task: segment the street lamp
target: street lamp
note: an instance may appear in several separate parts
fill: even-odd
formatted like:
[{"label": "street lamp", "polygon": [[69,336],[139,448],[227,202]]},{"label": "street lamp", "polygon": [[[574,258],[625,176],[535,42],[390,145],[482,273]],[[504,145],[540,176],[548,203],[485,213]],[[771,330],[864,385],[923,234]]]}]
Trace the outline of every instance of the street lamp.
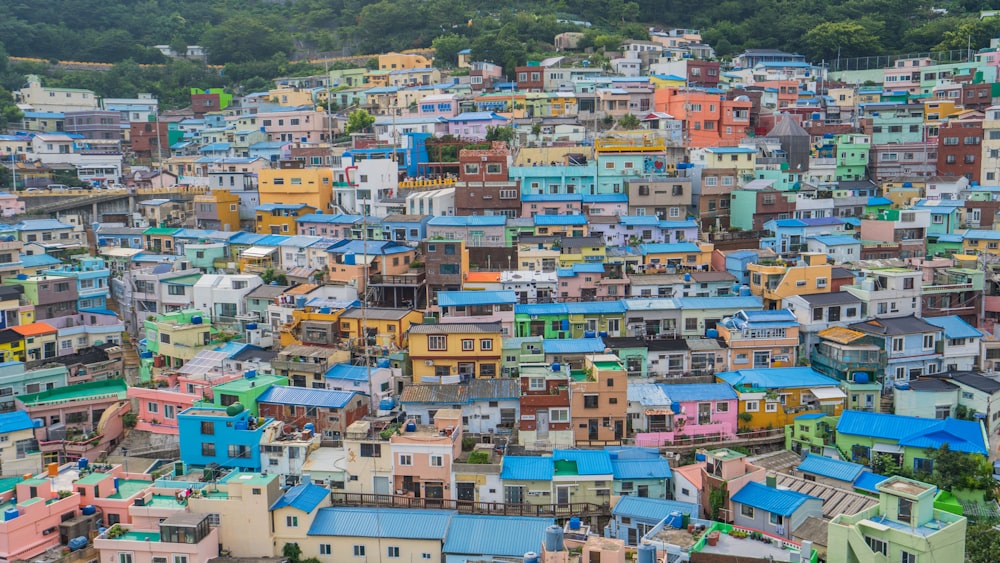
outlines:
[{"label": "street lamp", "polygon": [[124,467],[126,475],[128,474],[128,460],[127,456],[128,452],[128,448],[123,446],[121,449],[122,455],[124,458]]}]

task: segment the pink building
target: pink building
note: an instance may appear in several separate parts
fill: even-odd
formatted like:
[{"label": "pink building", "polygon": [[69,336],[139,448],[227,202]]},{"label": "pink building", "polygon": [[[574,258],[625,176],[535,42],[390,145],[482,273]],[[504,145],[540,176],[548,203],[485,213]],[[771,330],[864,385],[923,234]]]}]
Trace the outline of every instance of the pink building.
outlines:
[{"label": "pink building", "polygon": [[12,217],[12,216],[25,213],[25,204],[23,201],[19,201],[17,195],[7,192],[0,192],[0,214],[4,217]]},{"label": "pink building", "polygon": [[513,334],[515,316],[514,311],[514,306],[517,301],[516,291],[473,291],[438,291],[438,305],[441,312],[440,323],[444,324],[461,323],[491,323],[496,322],[501,324],[502,334],[506,336]]},{"label": "pink building", "polygon": [[533,217],[537,215],[583,215],[583,196],[579,194],[526,194],[521,196],[522,206],[521,217]]},{"label": "pink building", "polygon": [[303,110],[281,111],[276,112],[259,114],[258,119],[261,126],[269,135],[272,141],[290,142],[295,141],[314,142],[325,141],[327,135],[326,116],[324,112],[311,109]]},{"label": "pink building", "polygon": [[137,499],[148,499],[151,494],[151,475],[140,473],[126,473],[120,465],[114,465],[107,471],[93,471],[82,476],[72,484],[72,491],[78,495],[81,506],[92,505],[100,510],[106,525],[131,522],[130,507],[137,503]]},{"label": "pink building", "polygon": [[209,524],[209,515],[195,513],[181,512],[168,517],[155,528],[147,530],[121,526],[112,526],[94,540],[94,547],[99,550],[101,563],[155,563],[168,560],[172,563],[200,563],[208,561],[219,556],[219,529]]},{"label": "pink building", "polygon": [[439,117],[450,118],[459,115],[459,103],[454,94],[436,94],[424,97],[418,101],[418,112],[421,117]]},{"label": "pink building", "polygon": [[896,91],[905,90],[912,94],[917,94],[921,92],[922,68],[934,64],[930,58],[914,58],[912,59],[904,59],[895,61],[892,67],[884,69],[883,89],[887,91]]},{"label": "pink building", "polygon": [[197,401],[202,399],[200,394],[183,393],[169,388],[163,388],[151,389],[139,387],[130,387],[127,392],[129,399],[136,399],[138,406],[136,430],[151,432],[157,434],[163,434],[178,435],[177,413],[191,407]]},{"label": "pink building", "polygon": [[44,425],[35,429],[35,436],[39,443],[44,463],[76,461],[82,457],[97,459],[103,453],[113,448],[122,438],[123,430],[122,416],[130,411],[130,403],[127,398],[127,385],[123,379],[113,379],[55,388],[38,393],[18,396],[16,402],[19,409],[27,412],[30,418],[44,420]]},{"label": "pink building", "polygon": [[577,263],[568,268],[561,268],[557,270],[559,301],[597,301],[616,300],[623,297],[629,280],[622,274],[620,265],[607,265],[608,269],[615,273],[610,276],[605,270],[605,264],[597,263]]},{"label": "pink building", "polygon": [[448,133],[459,138],[469,140],[481,140],[486,138],[487,128],[499,127],[508,125],[507,119],[491,111],[485,111],[483,112],[466,112],[448,119]]},{"label": "pink building", "polygon": [[633,424],[636,429],[636,446],[660,446],[673,443],[676,436],[718,436],[724,439],[735,436],[738,426],[738,396],[727,383],[709,384],[639,384],[630,389],[630,396],[639,400],[630,400],[630,411],[639,414],[638,421]]},{"label": "pink building", "polygon": [[435,412],[433,425],[417,425],[409,421],[404,426],[402,433],[394,435],[390,438],[393,468],[393,490],[396,494],[428,499],[443,498],[453,499],[456,488],[452,478],[451,465],[461,454],[462,432],[462,420],[461,409],[442,409]]},{"label": "pink building", "polygon": [[[42,478],[24,480],[18,483],[13,490],[3,493],[6,508],[4,518],[0,523],[0,561],[29,560],[60,544],[59,524],[67,519],[79,515],[80,497],[75,493],[61,499],[52,489],[50,480]],[[12,491],[19,502],[15,505],[6,504]],[[12,515],[16,509],[17,515]]]}]

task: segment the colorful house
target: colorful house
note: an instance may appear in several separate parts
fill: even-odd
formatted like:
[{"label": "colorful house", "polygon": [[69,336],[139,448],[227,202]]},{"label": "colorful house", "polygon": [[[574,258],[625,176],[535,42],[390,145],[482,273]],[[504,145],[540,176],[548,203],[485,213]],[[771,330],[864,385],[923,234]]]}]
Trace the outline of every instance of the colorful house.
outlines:
[{"label": "colorful house", "polygon": [[504,502],[540,506],[570,506],[581,503],[604,504],[610,499],[610,486],[614,472],[609,452],[602,450],[563,450],[555,449],[551,457],[505,456],[502,461],[501,478],[504,484]]},{"label": "colorful house", "polygon": [[258,419],[242,408],[232,405],[226,408],[204,407],[196,406],[181,412],[178,420],[181,449],[181,459],[188,465],[197,465],[202,466],[214,463],[221,467],[236,467],[251,471],[259,471],[261,467],[261,458],[259,448],[264,427],[274,422],[273,419]]},{"label": "colorful house", "polygon": [[875,413],[869,413],[849,410],[842,413],[836,427],[836,444],[839,450],[856,462],[870,467],[875,454],[888,454],[899,464],[918,473],[932,473],[934,460],[929,459],[926,452],[927,448],[939,448],[946,443],[954,451],[984,456],[989,456],[988,440],[983,427],[978,421],[968,421],[946,418],[941,420]]},{"label": "colorful house", "polygon": [[291,204],[267,203],[256,207],[256,233],[261,234],[284,235],[293,235],[297,233],[296,221],[299,217],[306,216],[316,213],[317,208],[303,203]]},{"label": "colorful house", "polygon": [[821,413],[833,416],[839,415],[845,406],[846,395],[838,386],[838,382],[815,371],[809,367],[786,367],[763,369],[746,369],[716,374],[717,379],[732,386],[739,397],[739,417],[741,425],[749,428],[782,427],[792,422],[798,414]]},{"label": "colorful house", "polygon": [[714,436],[725,438],[735,436],[738,424],[738,395],[727,383],[699,384],[636,384],[632,383],[628,391],[633,430],[636,434],[636,444],[642,446],[659,446],[672,443],[680,436]]},{"label": "colorful house", "polygon": [[502,328],[500,323],[470,323],[447,324],[412,324],[409,331],[409,349],[412,362],[414,382],[454,382],[476,378],[497,378],[501,358],[502,342]]},{"label": "colorful house", "polygon": [[766,311],[741,311],[730,317],[725,318],[716,325],[719,337],[726,343],[729,355],[728,364],[731,369],[739,370],[748,367],[759,369],[773,367],[787,367],[796,365],[799,340],[799,324],[794,314],[786,309]]},{"label": "colorful house", "polygon": [[766,532],[789,540],[794,530],[804,523],[806,519],[812,517],[819,518],[823,517],[823,499],[791,490],[780,489],[756,482],[749,482],[730,497],[733,507],[733,524],[738,526]]}]

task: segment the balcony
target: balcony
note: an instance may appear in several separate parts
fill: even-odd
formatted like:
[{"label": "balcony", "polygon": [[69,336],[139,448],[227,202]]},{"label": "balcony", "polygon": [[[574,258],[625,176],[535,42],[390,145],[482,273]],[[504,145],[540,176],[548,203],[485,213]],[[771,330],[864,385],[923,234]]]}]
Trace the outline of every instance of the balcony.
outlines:
[{"label": "balcony", "polygon": [[287,360],[280,360],[276,359],[271,362],[272,367],[276,373],[283,373],[287,371],[290,374],[295,373],[320,374],[325,373],[328,368],[325,362],[320,363],[302,362]]},{"label": "balcony", "polygon": [[410,274],[392,275],[371,274],[369,284],[375,286],[408,286],[415,287],[423,285],[426,281],[426,275],[423,271]]}]

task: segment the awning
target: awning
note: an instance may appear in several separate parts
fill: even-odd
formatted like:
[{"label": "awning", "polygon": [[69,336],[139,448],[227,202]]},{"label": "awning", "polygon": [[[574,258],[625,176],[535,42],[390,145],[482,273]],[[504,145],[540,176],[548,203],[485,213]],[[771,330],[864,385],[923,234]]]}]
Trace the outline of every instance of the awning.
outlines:
[{"label": "awning", "polygon": [[826,400],[845,399],[846,395],[839,387],[822,387],[820,388],[810,388],[809,391],[821,401]]},{"label": "awning", "polygon": [[904,452],[903,448],[897,445],[885,444],[877,443],[873,445],[873,450],[877,452],[883,453],[896,454],[903,454]]},{"label": "awning", "polygon": [[277,249],[274,247],[258,247],[254,246],[247,249],[242,252],[242,257],[253,258],[263,258],[275,253]]},{"label": "awning", "polygon": [[673,411],[669,409],[645,409],[645,415],[650,416],[665,415],[669,415],[673,414]]}]

